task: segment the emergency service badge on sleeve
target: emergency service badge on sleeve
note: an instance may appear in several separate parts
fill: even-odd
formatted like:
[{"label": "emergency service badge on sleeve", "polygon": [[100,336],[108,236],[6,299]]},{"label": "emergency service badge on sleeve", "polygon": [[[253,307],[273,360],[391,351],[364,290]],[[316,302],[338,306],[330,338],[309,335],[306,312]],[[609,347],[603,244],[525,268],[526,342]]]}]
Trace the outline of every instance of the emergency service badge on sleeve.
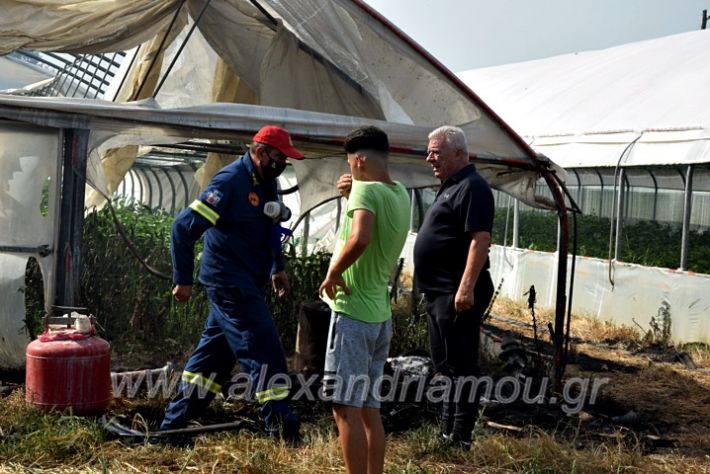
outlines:
[{"label": "emergency service badge on sleeve", "polygon": [[206,194],[205,201],[212,206],[215,207],[218,205],[223,196],[223,193],[217,190],[212,190]]},{"label": "emergency service badge on sleeve", "polygon": [[248,195],[248,199],[250,204],[255,207],[258,206],[260,201],[258,195],[254,192],[250,192]]}]

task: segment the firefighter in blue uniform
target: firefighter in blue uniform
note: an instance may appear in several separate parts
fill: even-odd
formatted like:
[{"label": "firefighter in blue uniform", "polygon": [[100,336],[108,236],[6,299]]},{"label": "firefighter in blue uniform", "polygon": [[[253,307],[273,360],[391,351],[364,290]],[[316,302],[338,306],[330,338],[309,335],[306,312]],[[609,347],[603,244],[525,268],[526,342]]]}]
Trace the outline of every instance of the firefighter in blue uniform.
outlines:
[{"label": "firefighter in blue uniform", "polygon": [[268,124],[258,131],[248,152],[218,172],[198,199],[176,217],[171,233],[171,252],[173,263],[173,294],[177,301],[186,301],[191,297],[193,280],[194,244],[204,233],[204,248],[201,259],[199,278],[204,285],[211,309],[198,345],[185,366],[179,391],[167,408],[161,429],[182,428],[190,420],[200,415],[228,379],[237,360],[250,376],[268,433],[286,438],[298,438],[299,422],[287,403],[288,389],[287,366],[274,323],[262,292],[270,280],[274,290],[280,296],[287,294],[290,288],[280,244],[279,221],[264,213],[266,203],[278,204],[276,178],[286,167],[286,158],[303,159],[303,155],[293,147],[288,131]]}]

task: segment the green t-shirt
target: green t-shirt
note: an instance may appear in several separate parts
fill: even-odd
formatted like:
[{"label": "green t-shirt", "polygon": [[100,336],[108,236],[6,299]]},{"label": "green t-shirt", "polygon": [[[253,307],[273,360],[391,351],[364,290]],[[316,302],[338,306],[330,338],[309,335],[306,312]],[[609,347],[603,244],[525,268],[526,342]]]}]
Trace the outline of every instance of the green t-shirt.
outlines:
[{"label": "green t-shirt", "polygon": [[335,259],[348,239],[355,210],[364,209],[374,214],[375,218],[370,241],[363,254],[343,273],[343,277],[352,294],[346,295],[339,287],[334,300],[328,302],[332,310],[345,314],[353,319],[369,323],[379,323],[390,319],[391,313],[387,284],[403,248],[409,228],[410,220],[410,203],[407,191],[401,183],[389,184],[376,181],[365,181],[353,180],[347,207],[336,244],[333,258]]}]

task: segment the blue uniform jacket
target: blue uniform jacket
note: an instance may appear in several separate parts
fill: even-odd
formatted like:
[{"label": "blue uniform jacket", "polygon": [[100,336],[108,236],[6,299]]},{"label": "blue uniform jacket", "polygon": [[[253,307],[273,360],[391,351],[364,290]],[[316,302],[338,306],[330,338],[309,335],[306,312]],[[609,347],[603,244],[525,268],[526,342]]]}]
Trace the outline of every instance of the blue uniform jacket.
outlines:
[{"label": "blue uniform jacket", "polygon": [[250,155],[246,152],[241,158],[223,168],[214,177],[204,192],[190,206],[179,213],[173,224],[171,236],[171,252],[173,267],[173,284],[193,284],[194,260],[194,244],[204,233],[204,248],[201,258],[199,280],[207,286],[230,287],[252,285],[262,286],[268,283],[271,273],[283,270],[285,265],[279,239],[278,227],[263,211],[266,202],[277,200],[276,181],[263,183],[259,181]]}]

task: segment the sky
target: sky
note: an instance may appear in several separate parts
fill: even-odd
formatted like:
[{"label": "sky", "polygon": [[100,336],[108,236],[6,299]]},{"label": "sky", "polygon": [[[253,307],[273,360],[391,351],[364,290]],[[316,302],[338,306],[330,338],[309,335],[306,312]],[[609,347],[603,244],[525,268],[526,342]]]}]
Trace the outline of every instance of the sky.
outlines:
[{"label": "sky", "polygon": [[364,0],[391,21],[455,73],[475,68],[530,60],[562,54],[590,50],[602,49],[616,45],[700,29],[704,9],[710,10],[710,0]]}]

